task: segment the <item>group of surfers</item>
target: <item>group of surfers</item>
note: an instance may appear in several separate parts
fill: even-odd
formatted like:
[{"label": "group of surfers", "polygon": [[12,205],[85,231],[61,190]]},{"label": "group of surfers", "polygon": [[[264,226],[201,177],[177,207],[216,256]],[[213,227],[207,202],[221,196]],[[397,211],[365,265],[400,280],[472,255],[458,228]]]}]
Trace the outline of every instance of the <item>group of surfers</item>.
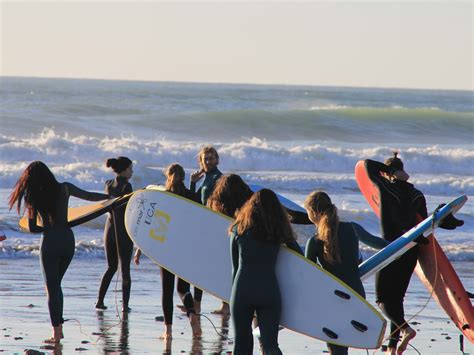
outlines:
[{"label": "group of surfers", "polygon": [[[165,168],[166,190],[204,205],[235,219],[229,227],[231,257],[233,269],[230,305],[224,302],[215,313],[231,314],[234,334],[233,354],[253,354],[252,326],[258,325],[260,329],[260,347],[264,354],[281,354],[278,344],[278,337],[281,308],[281,298],[275,267],[280,245],[285,245],[316,263],[340,279],[365,298],[365,291],[357,270],[360,260],[359,241],[377,249],[383,248],[417,224],[417,215],[425,218],[428,214],[424,195],[410,183],[402,161],[395,153],[383,163],[367,159],[365,165],[370,178],[380,191],[381,203],[381,238],[371,234],[356,222],[344,222],[339,219],[337,207],[333,204],[329,195],[323,191],[314,191],[307,196],[304,202],[305,213],[290,210],[281,205],[276,194],[267,188],[254,193],[239,175],[223,174],[218,168],[220,155],[213,146],[204,146],[197,155],[200,169],[191,174],[189,189],[185,185],[185,171],[181,165],[175,163]],[[63,298],[61,282],[74,255],[75,245],[74,235],[67,221],[69,196],[91,201],[97,201],[126,195],[134,191],[130,182],[133,172],[133,161],[126,157],[107,159],[106,165],[114,171],[115,177],[105,182],[105,194],[86,191],[68,182],[59,183],[47,165],[39,161],[31,162],[18,180],[10,196],[9,205],[20,213],[24,202],[28,215],[30,232],[43,233],[40,249],[40,259],[47,292],[48,305],[53,332],[47,343],[59,343],[63,337]],[[417,260],[419,248],[415,247],[377,273],[375,282],[376,302],[390,322],[390,332],[387,353],[402,354],[417,333],[405,320],[403,301]],[[104,300],[111,281],[120,264],[122,279],[122,311],[128,313],[131,287],[130,266],[132,259],[139,266],[141,253],[138,248],[133,258],[133,244],[126,231],[124,221],[125,206],[121,205],[108,214],[104,232],[104,245],[108,267],[102,278],[95,307],[100,310],[107,309]],[[178,278],[177,290],[195,337],[201,337],[200,319],[202,291],[196,286],[192,295],[190,283]],[[172,338],[174,275],[161,267],[162,289],[162,302],[165,324],[164,339]],[[314,224],[317,232],[307,242],[304,254],[290,225],[297,224]],[[439,227],[453,229],[464,223],[450,215]],[[347,354],[349,348],[328,343],[330,354]],[[428,243],[427,238],[417,238],[418,243]],[[41,217],[42,227],[37,224],[37,216]],[[203,179],[198,189],[196,184]]]}]

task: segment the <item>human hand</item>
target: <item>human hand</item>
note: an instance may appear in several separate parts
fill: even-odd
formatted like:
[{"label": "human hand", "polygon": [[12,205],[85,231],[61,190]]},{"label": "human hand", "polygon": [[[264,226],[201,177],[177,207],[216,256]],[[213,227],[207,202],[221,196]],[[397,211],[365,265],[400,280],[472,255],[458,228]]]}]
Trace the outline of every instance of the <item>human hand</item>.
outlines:
[{"label": "human hand", "polygon": [[198,170],[191,174],[191,182],[195,183],[196,182],[200,180],[204,175],[204,170],[200,169],[202,170]]}]

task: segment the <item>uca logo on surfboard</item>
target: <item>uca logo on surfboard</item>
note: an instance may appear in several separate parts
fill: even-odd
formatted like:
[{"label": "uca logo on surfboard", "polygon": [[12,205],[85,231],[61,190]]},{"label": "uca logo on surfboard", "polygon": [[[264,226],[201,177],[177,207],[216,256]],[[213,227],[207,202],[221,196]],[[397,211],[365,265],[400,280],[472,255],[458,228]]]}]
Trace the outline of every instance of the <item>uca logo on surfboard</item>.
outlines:
[{"label": "uca logo on surfboard", "polygon": [[136,221],[136,229],[141,226],[144,228],[149,228],[148,235],[150,238],[158,241],[163,244],[166,240],[166,236],[168,231],[168,226],[171,221],[171,216],[165,212],[157,208],[158,202],[148,202],[147,199],[141,198],[136,199],[136,206],[138,215]]}]

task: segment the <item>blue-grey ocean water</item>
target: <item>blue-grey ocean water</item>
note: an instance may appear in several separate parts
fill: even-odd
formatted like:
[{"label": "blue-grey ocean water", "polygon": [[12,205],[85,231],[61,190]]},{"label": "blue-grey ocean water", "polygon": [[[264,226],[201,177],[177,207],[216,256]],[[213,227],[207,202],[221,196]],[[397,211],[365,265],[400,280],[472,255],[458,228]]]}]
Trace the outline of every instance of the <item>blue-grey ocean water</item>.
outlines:
[{"label": "blue-grey ocean water", "polygon": [[[213,144],[221,156],[221,171],[239,173],[249,183],[267,186],[300,203],[309,192],[315,189],[324,189],[333,197],[344,219],[357,221],[376,235],[379,231],[378,222],[358,190],[353,173],[355,162],[365,158],[384,160],[395,150],[399,150],[412,181],[426,196],[429,210],[462,194],[474,196],[474,101],[472,91],[408,90],[329,87],[246,85],[52,79],[0,77],[0,228],[10,238],[0,246],[0,258],[27,257],[37,254],[39,237],[22,233],[17,230],[18,215],[5,206],[12,187],[25,167],[33,160],[42,160],[50,166],[59,180],[72,182],[83,188],[102,191],[105,180],[114,176],[104,165],[106,158],[124,155],[133,159],[135,172],[132,182],[135,189],[163,181],[162,168],[173,162],[180,162],[189,173],[197,168],[196,153],[203,144]],[[452,260],[474,261],[474,207],[469,200],[458,216],[466,221],[465,226],[453,232],[438,231],[438,240]],[[75,229],[78,257],[103,257],[102,242],[103,218]],[[300,237],[301,244],[311,231],[302,231]]]}]

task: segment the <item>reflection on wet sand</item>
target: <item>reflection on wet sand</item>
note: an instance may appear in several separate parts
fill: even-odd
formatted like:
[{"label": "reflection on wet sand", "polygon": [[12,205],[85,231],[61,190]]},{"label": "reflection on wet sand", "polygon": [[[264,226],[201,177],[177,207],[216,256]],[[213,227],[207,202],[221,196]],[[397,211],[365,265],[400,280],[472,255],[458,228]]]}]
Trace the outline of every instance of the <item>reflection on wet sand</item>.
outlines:
[{"label": "reflection on wet sand", "polygon": [[[114,314],[114,318],[110,318],[106,317],[103,311],[96,311],[99,328],[99,334],[100,334],[103,346],[102,347],[104,353],[113,352],[123,352],[127,353],[129,350],[129,332],[128,313],[121,313],[121,320],[118,322]],[[120,332],[118,339],[116,337],[116,330],[119,326]]]}]

